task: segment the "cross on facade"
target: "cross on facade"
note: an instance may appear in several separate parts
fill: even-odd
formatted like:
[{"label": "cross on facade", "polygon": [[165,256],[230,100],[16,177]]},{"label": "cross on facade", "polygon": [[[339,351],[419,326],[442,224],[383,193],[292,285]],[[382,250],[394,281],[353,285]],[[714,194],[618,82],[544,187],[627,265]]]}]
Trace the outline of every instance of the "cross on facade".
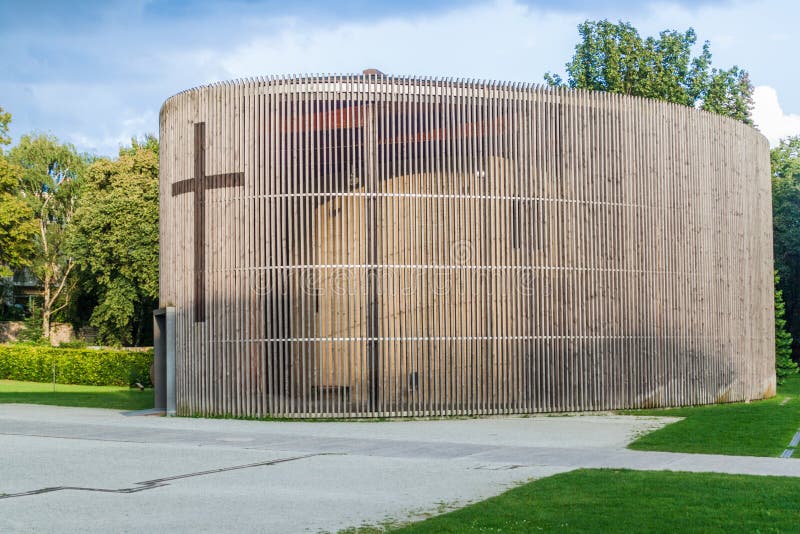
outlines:
[{"label": "cross on facade", "polygon": [[235,187],[243,185],[244,172],[240,172],[206,175],[205,168],[205,122],[194,123],[194,177],[182,180],[172,184],[172,196],[188,193],[194,193],[194,207],[193,211],[194,225],[194,322],[205,322],[205,190],[226,187]]}]

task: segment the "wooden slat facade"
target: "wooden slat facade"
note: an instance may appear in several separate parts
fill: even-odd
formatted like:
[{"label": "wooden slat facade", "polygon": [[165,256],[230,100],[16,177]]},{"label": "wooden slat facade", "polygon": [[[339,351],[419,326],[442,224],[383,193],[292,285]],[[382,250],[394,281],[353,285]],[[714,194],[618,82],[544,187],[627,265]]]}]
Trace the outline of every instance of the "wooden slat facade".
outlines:
[{"label": "wooden slat facade", "polygon": [[775,394],[770,177],[767,140],[750,126],[682,106],[618,95],[547,89],[534,85],[446,79],[421,79],[372,75],[259,78],[195,88],[170,98],[161,109],[161,306],[176,306],[177,413],[301,417],[526,413],[686,405],[761,398]]}]

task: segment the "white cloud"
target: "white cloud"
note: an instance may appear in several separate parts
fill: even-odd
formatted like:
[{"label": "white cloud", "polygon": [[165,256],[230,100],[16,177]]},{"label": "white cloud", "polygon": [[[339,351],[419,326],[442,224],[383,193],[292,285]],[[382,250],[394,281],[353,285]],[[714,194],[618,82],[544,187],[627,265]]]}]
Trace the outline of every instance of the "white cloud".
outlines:
[{"label": "white cloud", "polygon": [[128,96],[115,85],[109,84],[56,82],[30,84],[27,91],[37,110],[49,119],[48,125],[55,125],[42,133],[53,133],[62,141],[74,144],[78,150],[101,155],[112,156],[116,155],[120,147],[129,144],[132,137],[139,137],[146,133],[157,133],[158,111],[151,108],[142,108],[129,101]]},{"label": "white cloud", "polygon": [[128,110],[120,119],[117,124],[109,124],[96,133],[92,128],[86,127],[78,131],[71,132],[65,139],[88,152],[101,155],[114,156],[118,153],[119,147],[128,146],[134,137],[139,138],[148,133],[157,135],[157,130],[152,126],[158,123],[158,114],[154,111],[150,110],[139,113]]},{"label": "white cloud", "polygon": [[221,9],[201,17],[144,15],[135,9],[114,13],[85,32],[80,32],[67,44],[41,40],[40,27],[19,26],[14,34],[0,32],[0,48],[11,50],[0,59],[0,105],[13,113],[12,133],[15,137],[30,130],[46,130],[82,149],[112,156],[132,135],[158,131],[158,108],[170,95],[193,86],[232,78],[297,73],[356,73],[370,66],[395,75],[442,76],[542,83],[544,71],[562,72],[578,38],[576,26],[585,19],[629,20],[646,36],[667,28],[682,30],[694,25],[700,40],[711,40],[715,66],[726,68],[736,63],[748,70],[754,83],[779,90],[784,113],[775,98],[760,88],[756,96],[757,123],[771,141],[798,132],[796,114],[800,109],[800,93],[790,90],[798,85],[800,70],[791,68],[795,49],[785,43],[798,26],[800,12],[790,0],[756,3],[743,0],[697,5],[671,0],[645,0],[637,10],[618,2],[585,3],[576,8],[561,8],[555,3],[538,4],[519,0],[478,0],[472,3],[452,4],[450,8],[377,12],[370,17],[303,16],[303,9],[272,10],[254,3],[246,10]]},{"label": "white cloud", "polygon": [[411,17],[395,17],[326,26],[309,25],[297,19],[283,20],[283,24],[276,25],[274,20],[264,20],[262,26],[282,28],[272,33],[266,32],[218,55],[217,62],[230,77],[244,77],[272,73],[298,73],[359,72],[365,68],[377,68],[389,74],[456,76],[543,83],[542,74],[548,70],[561,70],[575,43],[576,26],[585,16],[577,12],[566,13],[544,12],[508,0],[462,7],[434,15]]},{"label": "white cloud", "polygon": [[753,97],[754,101],[753,116],[754,122],[758,128],[767,138],[772,146],[776,146],[780,139],[790,136],[800,135],[800,114],[785,114],[781,108],[776,90],[769,86],[755,86]]}]

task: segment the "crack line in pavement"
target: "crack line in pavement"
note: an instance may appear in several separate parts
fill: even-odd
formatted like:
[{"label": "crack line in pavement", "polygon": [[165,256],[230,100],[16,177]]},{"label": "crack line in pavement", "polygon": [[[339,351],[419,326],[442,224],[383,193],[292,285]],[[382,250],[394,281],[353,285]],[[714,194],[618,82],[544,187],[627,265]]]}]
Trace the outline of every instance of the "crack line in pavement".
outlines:
[{"label": "crack line in pavement", "polygon": [[135,483],[136,487],[121,488],[117,489],[97,488],[74,486],[62,486],[48,487],[24,492],[8,494],[0,493],[0,499],[3,499],[41,494],[64,490],[89,491],[95,492],[128,494],[156,488],[168,485],[167,482],[181,479],[225,472],[255,467],[268,466],[319,456],[330,455],[335,453],[317,453],[312,454],[241,465],[221,468],[185,474],[177,475]]},{"label": "crack line in pavement", "polygon": [[129,439],[117,439],[96,437],[74,436],[65,436],[53,434],[38,434],[19,432],[12,432],[0,431],[0,436],[15,436],[41,438],[59,439],[85,441],[94,441],[118,443],[151,444],[158,442],[150,442],[139,439],[135,440]]}]

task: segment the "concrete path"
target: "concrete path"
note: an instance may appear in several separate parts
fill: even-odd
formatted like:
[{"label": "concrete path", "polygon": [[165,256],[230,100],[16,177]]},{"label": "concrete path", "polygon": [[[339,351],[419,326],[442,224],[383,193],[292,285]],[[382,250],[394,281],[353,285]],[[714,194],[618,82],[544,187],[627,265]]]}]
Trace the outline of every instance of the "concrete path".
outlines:
[{"label": "concrete path", "polygon": [[94,532],[188,531],[213,532],[318,532],[386,521],[407,521],[488,497],[524,481],[582,467],[607,467],[800,476],[800,461],[794,459],[739,457],[627,451],[624,446],[636,436],[675,420],[667,418],[592,415],[553,417],[548,416],[375,423],[336,423],[264,422],[125,416],[115,411],[23,405],[0,405],[0,498],[0,532],[29,531]]}]

